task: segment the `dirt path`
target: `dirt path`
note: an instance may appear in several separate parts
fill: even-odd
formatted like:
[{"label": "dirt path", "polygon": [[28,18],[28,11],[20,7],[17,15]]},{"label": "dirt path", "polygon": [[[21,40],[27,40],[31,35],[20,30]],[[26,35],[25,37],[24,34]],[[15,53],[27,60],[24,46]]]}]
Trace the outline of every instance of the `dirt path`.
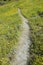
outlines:
[{"label": "dirt path", "polygon": [[23,29],[22,34],[20,38],[18,47],[16,53],[16,57],[14,61],[13,59],[12,65],[27,65],[27,57],[29,57],[29,52],[28,54],[30,44],[31,44],[29,37],[29,33],[30,34],[28,23],[27,25],[28,20],[22,16],[20,9],[18,9],[19,14],[21,17],[23,23],[22,27],[23,25]]}]

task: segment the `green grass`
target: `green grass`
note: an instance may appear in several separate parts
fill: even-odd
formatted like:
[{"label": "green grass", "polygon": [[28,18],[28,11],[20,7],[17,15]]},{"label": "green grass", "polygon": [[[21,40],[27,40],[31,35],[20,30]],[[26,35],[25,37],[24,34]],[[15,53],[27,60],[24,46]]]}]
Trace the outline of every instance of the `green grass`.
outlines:
[{"label": "green grass", "polygon": [[16,46],[16,42],[19,40],[15,39],[18,37],[20,33],[19,34],[20,26],[19,24],[21,24],[20,20],[21,22],[21,19],[17,11],[18,7],[21,9],[22,13],[29,21],[31,34],[32,44],[30,48],[31,48],[30,51],[30,58],[31,56],[30,61],[30,65],[43,65],[43,17],[41,17],[38,15],[38,11],[43,12],[43,0],[20,0],[18,1],[10,2],[7,4],[3,6],[0,6],[0,65],[8,65],[9,64],[8,61],[9,59],[6,58],[6,56],[12,48],[13,45],[15,47]]},{"label": "green grass", "polygon": [[13,49],[17,47],[15,46],[19,45],[17,44],[18,40],[18,36],[19,37],[21,33],[20,34],[21,28],[21,24],[22,24],[20,16],[19,16],[17,8],[13,7],[11,2],[10,4],[2,6],[0,6],[0,65],[10,65],[9,61],[9,57],[8,59],[7,57],[10,52],[12,52]]}]

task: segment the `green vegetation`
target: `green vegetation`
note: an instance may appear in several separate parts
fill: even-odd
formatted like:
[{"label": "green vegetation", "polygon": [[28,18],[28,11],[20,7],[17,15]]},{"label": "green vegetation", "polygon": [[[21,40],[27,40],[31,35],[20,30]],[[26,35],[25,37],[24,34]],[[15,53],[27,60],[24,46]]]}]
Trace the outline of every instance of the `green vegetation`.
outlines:
[{"label": "green vegetation", "polygon": [[[43,13],[42,14],[43,11],[43,0],[20,0],[16,1],[16,0],[14,2],[10,2],[7,4],[3,6],[0,6],[0,65],[9,65],[7,64],[8,62],[8,58],[7,60],[6,56],[9,52],[10,50],[11,52],[13,45],[15,47],[17,40],[16,38],[18,37],[20,28],[21,20],[21,19],[17,11],[18,7],[21,9],[22,13],[29,21],[31,34],[32,43],[30,51],[30,56],[31,56],[30,60],[30,64],[28,65],[43,65]],[[41,15],[38,14],[42,13]]]},{"label": "green vegetation", "polygon": [[21,24],[21,19],[18,13],[18,12],[17,8],[13,7],[11,2],[10,4],[2,6],[0,6],[0,65],[10,65],[9,60],[7,57],[10,52],[12,52],[12,51],[17,45],[19,35],[20,37],[21,26],[22,22]]}]

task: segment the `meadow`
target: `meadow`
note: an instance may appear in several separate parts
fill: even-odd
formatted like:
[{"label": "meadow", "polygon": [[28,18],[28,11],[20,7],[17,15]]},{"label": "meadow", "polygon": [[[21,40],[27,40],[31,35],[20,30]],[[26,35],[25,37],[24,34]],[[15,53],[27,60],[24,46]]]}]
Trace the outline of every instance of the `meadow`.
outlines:
[{"label": "meadow", "polygon": [[[7,64],[11,65],[8,63],[8,58],[7,60],[6,55],[10,52],[8,51],[12,50],[13,45],[15,47],[18,37],[20,34],[20,32],[18,32],[22,29],[20,29],[21,19],[18,13],[18,8],[20,8],[22,12],[23,15],[28,19],[29,23],[28,24],[30,25],[30,29],[31,33],[30,38],[32,42],[31,46],[30,47],[30,60],[29,65],[43,65],[43,4],[43,0],[20,0],[16,1],[12,2],[14,1],[12,1],[2,6],[0,6],[0,65],[9,65]],[[40,14],[41,12],[42,14]]]},{"label": "meadow", "polygon": [[21,33],[20,34],[21,30],[21,24],[22,24],[20,16],[19,16],[17,8],[13,7],[11,2],[10,4],[2,6],[0,6],[0,65],[10,65],[8,56],[10,52],[10,54],[11,54],[13,50],[13,49],[17,47],[18,40]]}]

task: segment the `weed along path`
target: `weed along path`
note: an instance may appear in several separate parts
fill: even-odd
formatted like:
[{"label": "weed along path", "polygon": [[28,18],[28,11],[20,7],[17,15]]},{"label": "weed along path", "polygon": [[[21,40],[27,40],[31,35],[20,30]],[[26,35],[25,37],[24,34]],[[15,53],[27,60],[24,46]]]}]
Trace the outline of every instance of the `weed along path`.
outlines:
[{"label": "weed along path", "polygon": [[12,61],[12,65],[27,65],[27,57],[29,57],[29,53],[28,50],[29,52],[29,47],[31,43],[30,41],[29,34],[30,34],[29,27],[27,23],[28,21],[21,13],[20,9],[18,9],[19,14],[21,17],[23,25],[22,24],[23,28],[22,34],[20,38],[18,47],[16,52],[16,56],[14,60]]}]

